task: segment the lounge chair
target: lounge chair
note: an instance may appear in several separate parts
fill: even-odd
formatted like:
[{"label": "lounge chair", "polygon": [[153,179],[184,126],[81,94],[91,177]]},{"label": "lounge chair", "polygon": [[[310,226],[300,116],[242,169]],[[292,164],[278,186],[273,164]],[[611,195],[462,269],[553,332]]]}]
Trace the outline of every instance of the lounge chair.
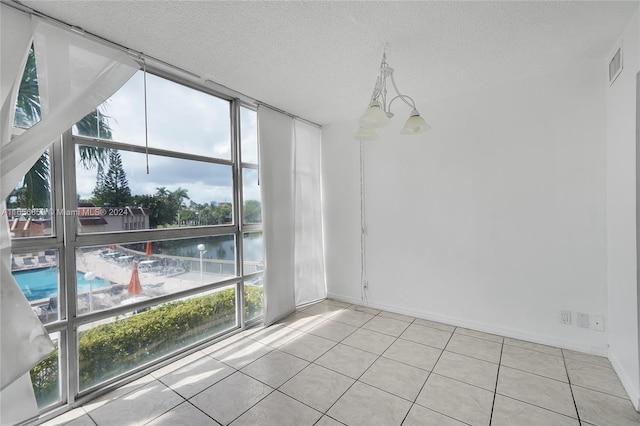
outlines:
[{"label": "lounge chair", "polygon": [[55,320],[58,318],[58,300],[57,296],[50,298],[48,305],[42,307],[41,310],[45,318],[45,322],[49,322],[50,317]]},{"label": "lounge chair", "polygon": [[23,266],[36,266],[33,262],[31,258],[23,258],[22,262],[23,264]]},{"label": "lounge chair", "polygon": [[44,265],[48,266],[50,265],[50,261],[45,257],[47,256],[42,255],[37,257],[39,265]]},{"label": "lounge chair", "polygon": [[20,268],[17,263],[16,264],[15,258],[12,257],[11,262],[11,271],[16,270],[20,269]]}]

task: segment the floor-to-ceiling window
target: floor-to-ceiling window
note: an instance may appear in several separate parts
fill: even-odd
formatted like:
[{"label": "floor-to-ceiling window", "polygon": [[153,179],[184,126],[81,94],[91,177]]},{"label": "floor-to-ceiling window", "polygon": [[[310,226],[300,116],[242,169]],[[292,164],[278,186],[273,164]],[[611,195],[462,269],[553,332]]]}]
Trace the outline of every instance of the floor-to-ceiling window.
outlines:
[{"label": "floor-to-ceiling window", "polygon": [[[29,302],[50,333],[58,350],[31,371],[39,407],[44,410],[72,401],[206,341],[238,329],[262,317],[264,264],[258,163],[257,118],[255,110],[235,99],[221,97],[163,74],[140,72],[102,105],[62,135],[23,178],[8,199],[6,215],[12,234],[12,273]],[[35,62],[29,57],[16,107],[15,133],[36,123],[40,117]]]}]

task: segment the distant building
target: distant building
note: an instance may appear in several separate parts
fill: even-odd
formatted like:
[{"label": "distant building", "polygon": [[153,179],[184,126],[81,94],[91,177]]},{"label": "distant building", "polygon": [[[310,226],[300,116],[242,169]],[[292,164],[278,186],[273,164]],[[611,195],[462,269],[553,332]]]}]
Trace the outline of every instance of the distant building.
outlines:
[{"label": "distant building", "polygon": [[6,212],[7,219],[9,223],[9,228],[12,235],[15,238],[50,236],[51,234],[51,219],[47,209],[38,209],[45,213],[41,215],[30,213],[29,217],[25,216],[25,209],[8,209]]},{"label": "distant building", "polygon": [[51,211],[45,208],[25,209],[19,208],[5,210],[10,230],[14,238],[47,236],[51,235],[52,216],[56,216],[61,220],[63,216],[78,216],[79,232],[83,233],[110,232],[149,229],[149,217],[151,210],[147,208],[137,207],[98,207],[81,203],[76,211]]},{"label": "distant building", "polygon": [[149,229],[149,215],[151,210],[147,208],[137,207],[94,207],[84,206],[78,208],[78,213],[80,232],[86,233],[101,232],[112,232],[134,230]]}]

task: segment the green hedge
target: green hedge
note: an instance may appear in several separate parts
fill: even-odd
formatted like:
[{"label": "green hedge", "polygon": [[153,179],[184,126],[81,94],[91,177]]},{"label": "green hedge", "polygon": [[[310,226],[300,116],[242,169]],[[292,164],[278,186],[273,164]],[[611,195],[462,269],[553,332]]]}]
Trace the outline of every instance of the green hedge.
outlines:
[{"label": "green hedge", "polygon": [[[209,295],[190,300],[174,302],[110,323],[100,325],[79,333],[79,354],[80,386],[81,390],[122,373],[196,342],[232,326],[236,323],[235,301],[235,290],[231,288]],[[31,378],[39,401],[49,400],[44,396],[58,391],[58,378],[57,369],[58,359],[57,351],[31,370]],[[262,287],[246,286],[245,291],[245,318],[252,318],[261,314],[263,307]],[[51,374],[54,367],[56,374]]]},{"label": "green hedge", "polygon": [[38,406],[42,407],[59,400],[59,371],[58,342],[54,342],[55,348],[53,352],[30,371],[31,380]]}]

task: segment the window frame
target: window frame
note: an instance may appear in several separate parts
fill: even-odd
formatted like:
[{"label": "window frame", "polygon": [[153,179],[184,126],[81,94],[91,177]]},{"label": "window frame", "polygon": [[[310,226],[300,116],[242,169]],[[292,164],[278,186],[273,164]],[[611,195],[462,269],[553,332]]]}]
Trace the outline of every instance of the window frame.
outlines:
[{"label": "window frame", "polygon": [[[255,106],[162,70],[150,68],[146,71],[160,77],[230,102],[230,112],[231,160],[129,144],[124,141],[116,141],[73,135],[73,125],[63,133],[50,147],[52,231],[50,236],[11,239],[11,253],[47,250],[56,250],[59,285],[58,294],[59,320],[43,325],[49,333],[59,333],[58,347],[59,355],[60,400],[40,409],[41,415],[59,414],[98,395],[134,380],[154,370],[190,354],[211,343],[228,337],[263,320],[262,314],[245,322],[244,282],[263,276],[264,270],[244,275],[243,234],[251,232],[262,232],[262,223],[243,225],[243,200],[242,169],[248,167],[258,169],[258,164],[241,163],[241,107],[256,111]],[[230,166],[232,170],[233,220],[231,224],[210,225],[164,229],[150,229],[109,232],[79,233],[77,215],[56,215],[61,208],[67,211],[78,211],[76,184],[76,149],[77,145],[87,145],[163,156]],[[79,315],[76,308],[76,249],[89,246],[162,240],[217,236],[234,234],[235,242],[235,276],[219,281],[137,302],[133,304]],[[82,325],[112,317],[138,309],[143,309],[186,297],[230,286],[235,286],[236,327],[217,334],[81,391],[79,385],[78,328]],[[13,133],[20,133],[20,129],[13,127]]]}]

